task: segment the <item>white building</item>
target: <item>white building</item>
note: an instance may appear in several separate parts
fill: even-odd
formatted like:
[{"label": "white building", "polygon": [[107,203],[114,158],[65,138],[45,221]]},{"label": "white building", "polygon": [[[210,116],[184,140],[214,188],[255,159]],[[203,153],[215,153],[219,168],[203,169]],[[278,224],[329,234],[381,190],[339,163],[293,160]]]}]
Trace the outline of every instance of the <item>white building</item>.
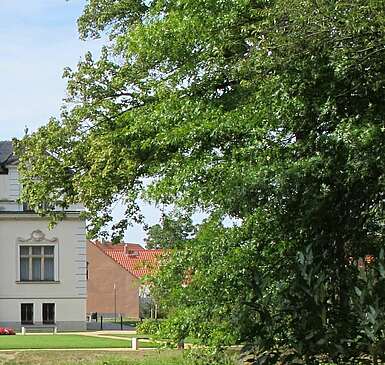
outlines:
[{"label": "white building", "polygon": [[49,326],[56,325],[59,330],[85,330],[87,284],[86,279],[86,251],[85,222],[79,218],[79,209],[73,208],[67,214],[66,218],[51,230],[48,229],[48,220],[37,215],[27,209],[17,202],[20,192],[20,185],[18,180],[17,161],[12,152],[12,142],[0,142],[0,325],[18,329],[22,326]]}]

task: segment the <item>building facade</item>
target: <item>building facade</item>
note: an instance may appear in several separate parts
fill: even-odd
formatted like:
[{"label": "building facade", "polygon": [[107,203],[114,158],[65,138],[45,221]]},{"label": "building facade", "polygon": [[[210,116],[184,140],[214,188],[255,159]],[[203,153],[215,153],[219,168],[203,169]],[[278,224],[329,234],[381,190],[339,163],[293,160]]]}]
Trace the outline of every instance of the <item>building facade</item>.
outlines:
[{"label": "building facade", "polygon": [[13,154],[11,142],[0,142],[0,325],[19,329],[23,326],[29,326],[42,327],[55,325],[59,330],[86,330],[86,299],[87,291],[86,268],[86,229],[85,222],[79,216],[81,206],[73,206],[66,214],[66,218],[50,230],[47,218],[43,218],[32,212],[24,205],[18,202],[20,191],[19,177],[17,167],[17,160]]},{"label": "building facade", "polygon": [[89,241],[87,250],[88,270],[88,289],[87,312],[112,317],[117,317],[121,316],[125,317],[136,318],[143,317],[143,303],[149,302],[150,294],[148,290],[143,284],[142,278],[151,273],[156,266],[157,261],[163,250],[147,250],[137,244],[128,243],[116,244]]}]

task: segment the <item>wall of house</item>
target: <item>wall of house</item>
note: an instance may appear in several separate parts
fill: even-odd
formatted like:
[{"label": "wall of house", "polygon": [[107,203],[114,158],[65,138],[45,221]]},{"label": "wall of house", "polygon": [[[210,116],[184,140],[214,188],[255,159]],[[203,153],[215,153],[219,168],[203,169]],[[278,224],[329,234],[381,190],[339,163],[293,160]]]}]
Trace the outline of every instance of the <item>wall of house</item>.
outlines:
[{"label": "wall of house", "polygon": [[[139,287],[140,283],[139,279],[132,275],[90,241],[87,245],[88,275],[88,288],[87,313],[96,312],[100,314],[104,314],[115,315],[115,302],[116,304],[116,311],[117,315],[122,315],[126,317],[139,318]],[[115,298],[115,291],[116,293],[116,301]]]},{"label": "wall of house", "polygon": [[[19,174],[17,169],[17,165],[7,165],[8,174],[0,174],[0,213],[3,212],[23,211],[23,204],[21,204],[17,201],[20,195],[21,190],[21,186],[19,180]],[[84,206],[81,204],[73,204],[68,207],[67,212],[80,212],[84,210]],[[57,209],[61,211],[61,208]]]},{"label": "wall of house", "polygon": [[0,175],[0,211],[22,211],[23,209],[22,204],[18,203],[17,200],[20,194],[20,190],[19,175],[17,170],[17,166],[11,165],[7,166],[8,170],[8,174],[4,174]]},{"label": "wall of house", "polygon": [[0,174],[0,201],[4,201],[9,199],[8,190],[8,175],[4,174]]},{"label": "wall of house", "polygon": [[[55,303],[56,309],[56,324],[60,330],[85,330],[87,284],[86,279],[86,257],[85,222],[76,214],[71,214],[51,230],[48,229],[48,221],[35,215],[20,212],[10,213],[2,212],[0,216],[0,326],[10,326],[16,329],[20,327],[21,313],[21,303],[34,303],[35,325],[42,322],[42,303]],[[54,282],[19,282],[19,259],[18,248],[19,244],[36,245],[46,244],[54,245],[57,256],[55,260],[56,269]],[[35,234],[37,239],[31,238],[32,233],[39,230],[44,237]]]}]

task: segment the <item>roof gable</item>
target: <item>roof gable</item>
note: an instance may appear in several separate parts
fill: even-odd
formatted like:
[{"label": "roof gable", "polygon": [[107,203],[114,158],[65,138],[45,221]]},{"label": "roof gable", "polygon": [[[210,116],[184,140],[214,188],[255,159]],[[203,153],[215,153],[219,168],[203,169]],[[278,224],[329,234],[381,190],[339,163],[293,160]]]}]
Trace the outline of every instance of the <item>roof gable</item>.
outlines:
[{"label": "roof gable", "polygon": [[0,141],[0,165],[11,164],[17,161],[17,157],[14,154],[13,145],[12,141]]},{"label": "roof gable", "polygon": [[140,278],[150,274],[158,265],[158,261],[164,250],[146,250],[141,245],[129,243],[125,244],[124,243],[118,244],[105,243],[103,244],[98,241],[90,243],[96,244],[95,245],[127,271],[136,277]]}]

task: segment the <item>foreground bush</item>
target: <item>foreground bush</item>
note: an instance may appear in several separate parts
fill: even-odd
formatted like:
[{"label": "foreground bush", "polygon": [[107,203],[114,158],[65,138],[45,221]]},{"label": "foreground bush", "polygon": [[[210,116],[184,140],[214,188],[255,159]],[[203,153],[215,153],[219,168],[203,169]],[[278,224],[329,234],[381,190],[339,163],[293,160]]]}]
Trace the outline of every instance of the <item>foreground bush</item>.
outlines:
[{"label": "foreground bush", "polygon": [[157,336],[160,334],[160,329],[161,323],[159,320],[151,319],[145,319],[137,325],[136,329],[138,334]]},{"label": "foreground bush", "polygon": [[14,330],[10,328],[6,328],[0,327],[0,335],[16,335],[16,334]]}]

